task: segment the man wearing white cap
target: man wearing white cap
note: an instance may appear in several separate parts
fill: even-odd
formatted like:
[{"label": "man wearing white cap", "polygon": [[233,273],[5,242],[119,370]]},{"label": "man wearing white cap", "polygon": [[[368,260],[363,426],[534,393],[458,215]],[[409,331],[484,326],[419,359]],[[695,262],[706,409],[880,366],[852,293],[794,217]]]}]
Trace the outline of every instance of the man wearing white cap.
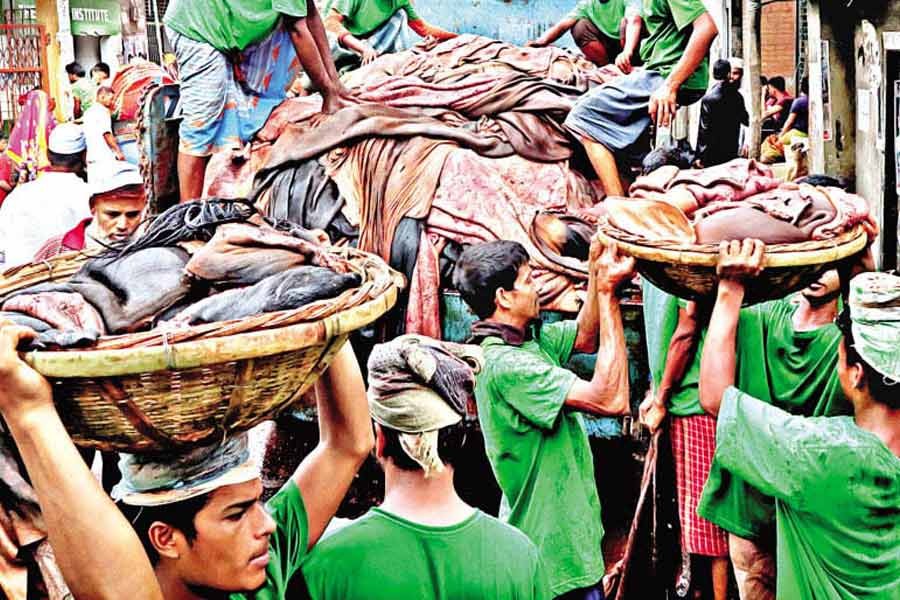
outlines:
[{"label": "man wearing white cap", "polygon": [[138,171],[126,163],[122,163],[117,172],[95,184],[91,184],[90,210],[91,217],[84,219],[73,228],[52,237],[45,242],[35,255],[34,261],[41,261],[63,253],[76,251],[98,249],[125,243],[133,236],[141,222],[146,204],[146,197],[143,180]]},{"label": "man wearing white cap", "polygon": [[245,435],[175,457],[122,456],[122,481],[113,493],[123,504],[121,513],[98,484],[76,450],[55,409],[50,384],[17,356],[16,345],[35,336],[31,330],[0,321],[0,411],[17,445],[41,505],[49,540],[74,598],[109,600],[285,599],[290,582],[336,512],[357,471],[374,445],[361,373],[351,345],[345,344],[315,386],[320,432],[318,446],[305,458],[289,481],[264,507],[260,501],[262,490],[258,469],[249,464]]},{"label": "man wearing white cap", "polygon": [[705,410],[717,416],[716,461],[776,501],[777,571],[776,598],[900,599],[900,351],[900,277],[884,273],[863,273],[850,280],[847,306],[836,322],[844,338],[838,348],[838,374],[842,389],[854,408],[854,417],[798,417],[735,389],[735,338],[746,282],[762,272],[764,245],[757,240],[722,242],[717,270],[719,278],[718,290],[701,360],[699,395]]},{"label": "man wearing white cap", "polygon": [[418,335],[406,335],[375,347],[368,361],[369,405],[376,432],[376,457],[385,474],[385,502],[331,535],[327,534],[303,564],[303,576],[312,600],[388,600],[412,598],[505,598],[521,600],[540,600],[550,598],[549,584],[536,546],[522,532],[468,505],[458,495],[454,486],[454,470],[463,455],[466,407],[474,404],[475,370],[480,369],[482,354],[480,347],[441,342]]},{"label": "man wearing white cap", "polygon": [[84,112],[83,123],[87,152],[87,173],[89,184],[99,183],[104,179],[110,177],[125,166],[130,166],[136,170],[136,166],[126,162],[112,129],[112,114],[111,110],[114,104],[114,93],[112,88],[104,86],[97,90],[96,102]]},{"label": "man wearing white cap", "polygon": [[50,135],[48,147],[49,168],[34,181],[18,186],[7,198],[0,209],[0,250],[4,255],[4,268],[14,267],[30,262],[35,253],[49,237],[68,230],[90,215],[89,200],[91,190],[81,177],[85,163],[85,139],[81,127],[73,124],[61,124],[56,127]]}]

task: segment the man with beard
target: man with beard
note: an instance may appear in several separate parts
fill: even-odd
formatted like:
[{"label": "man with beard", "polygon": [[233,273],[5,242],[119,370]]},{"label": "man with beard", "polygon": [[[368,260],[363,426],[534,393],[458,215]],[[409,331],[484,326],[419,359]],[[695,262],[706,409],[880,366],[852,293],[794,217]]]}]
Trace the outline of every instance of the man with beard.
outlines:
[{"label": "man with beard", "polygon": [[121,171],[91,187],[90,207],[91,217],[83,220],[70,230],[48,239],[35,255],[34,260],[41,261],[67,252],[96,249],[122,244],[130,240],[140,224],[146,204],[143,180],[138,171],[124,162]]},{"label": "man with beard", "polygon": [[[630,277],[635,260],[619,256],[615,246],[604,248],[595,237],[590,248],[588,295],[576,321],[565,321],[537,328],[540,305],[526,250],[516,242],[500,241],[471,245],[461,255],[454,274],[454,286],[481,320],[472,326],[472,340],[484,349],[484,368],[477,377],[476,400],[488,457],[502,493],[500,518],[521,530],[538,546],[548,570],[552,594],[557,597],[593,599],[602,597],[596,587],[605,573],[601,545],[603,530],[591,450],[580,412],[617,416],[629,412],[629,379],[624,333],[616,286]],[[575,352],[597,353],[594,375],[587,382],[563,366]]]},{"label": "man with beard", "polygon": [[713,67],[713,77],[717,82],[701,100],[700,122],[698,135],[696,167],[700,168],[713,166],[727,162],[737,157],[739,152],[739,141],[741,126],[748,123],[748,114],[737,84],[732,81],[732,69],[729,61],[717,60]]}]

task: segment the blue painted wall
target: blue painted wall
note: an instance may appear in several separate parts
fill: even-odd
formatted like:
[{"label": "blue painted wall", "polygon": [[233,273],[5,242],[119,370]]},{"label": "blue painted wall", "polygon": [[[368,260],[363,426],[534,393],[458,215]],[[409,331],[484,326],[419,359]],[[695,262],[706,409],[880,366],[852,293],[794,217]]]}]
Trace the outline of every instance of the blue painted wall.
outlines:
[{"label": "blue painted wall", "polygon": [[[477,34],[521,45],[538,36],[553,24],[571,11],[578,0],[415,0],[416,9],[423,18],[434,24],[455,32]],[[555,45],[571,48],[575,47],[570,34],[565,34]]]}]

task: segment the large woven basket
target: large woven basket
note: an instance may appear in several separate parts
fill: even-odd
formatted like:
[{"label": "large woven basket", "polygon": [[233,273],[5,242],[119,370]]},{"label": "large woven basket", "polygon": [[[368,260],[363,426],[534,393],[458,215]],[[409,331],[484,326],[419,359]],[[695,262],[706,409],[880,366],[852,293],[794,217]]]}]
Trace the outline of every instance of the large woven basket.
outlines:
[{"label": "large woven basket", "polygon": [[[621,251],[636,258],[636,267],[640,274],[656,286],[676,296],[691,300],[698,300],[713,295],[717,285],[716,267],[719,250],[716,244],[681,244],[652,241],[632,235],[612,225],[604,217],[599,224],[598,234],[606,243],[615,242]],[[830,240],[766,246],[764,272],[748,285],[745,298],[747,305],[783,297],[807,286],[840,261],[862,250],[866,246],[867,235],[861,225]]]},{"label": "large woven basket", "polygon": [[[101,338],[95,346],[82,350],[28,352],[24,360],[54,383],[54,397],[61,416],[76,445],[114,451],[145,452],[178,450],[219,439],[230,433],[245,430],[296,404],[329,364],[350,333],[375,321],[393,306],[404,283],[403,276],[389,268],[379,257],[354,249],[334,249],[362,279],[362,286],[346,291],[337,298],[315,302],[296,310],[264,314],[256,317],[169,330],[159,328],[146,332]],[[66,279],[77,271],[87,257],[79,253],[60,256],[47,262],[19,267],[0,276],[0,296],[40,283]]]}]

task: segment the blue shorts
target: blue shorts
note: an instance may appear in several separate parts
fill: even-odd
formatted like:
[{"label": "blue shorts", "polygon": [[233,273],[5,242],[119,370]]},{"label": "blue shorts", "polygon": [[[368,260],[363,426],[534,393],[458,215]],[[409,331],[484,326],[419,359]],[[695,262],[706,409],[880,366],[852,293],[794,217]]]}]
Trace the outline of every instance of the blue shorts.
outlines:
[{"label": "blue shorts", "polygon": [[223,148],[242,147],[264,125],[272,111],[285,99],[287,92],[300,70],[300,64],[289,34],[279,23],[267,37],[239,52],[227,54],[206,43],[193,40],[167,27],[166,34],[175,51],[181,78],[180,90],[183,118],[180,128],[179,152],[195,156],[207,156]]}]

